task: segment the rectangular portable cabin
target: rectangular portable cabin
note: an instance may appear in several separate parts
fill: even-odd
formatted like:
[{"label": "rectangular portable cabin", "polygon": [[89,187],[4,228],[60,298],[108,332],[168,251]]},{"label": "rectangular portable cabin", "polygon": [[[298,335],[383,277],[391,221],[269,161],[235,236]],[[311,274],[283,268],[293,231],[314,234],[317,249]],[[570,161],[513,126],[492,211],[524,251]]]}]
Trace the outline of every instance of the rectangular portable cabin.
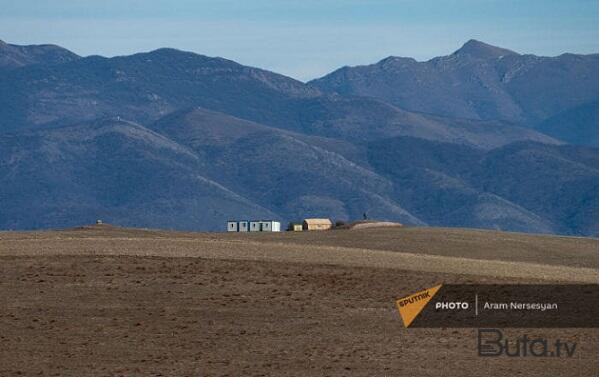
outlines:
[{"label": "rectangular portable cabin", "polygon": [[227,231],[230,232],[237,232],[239,231],[238,222],[236,221],[228,221],[227,224]]},{"label": "rectangular portable cabin", "polygon": [[259,221],[250,221],[249,224],[249,231],[252,232],[257,232],[261,231],[261,222]]},{"label": "rectangular portable cabin", "polygon": [[327,230],[332,228],[332,223],[330,219],[320,218],[312,218],[308,219],[303,220],[303,229],[306,230],[312,231],[313,230]]},{"label": "rectangular portable cabin", "polygon": [[260,221],[260,225],[261,231],[271,231],[272,225],[273,224],[269,221]]},{"label": "rectangular portable cabin", "polygon": [[248,232],[249,230],[249,221],[245,220],[243,221],[239,221],[238,225],[239,231],[240,232]]},{"label": "rectangular portable cabin", "polygon": [[295,232],[304,230],[303,229],[303,225],[300,223],[291,223],[289,229],[291,231],[295,231]]},{"label": "rectangular portable cabin", "polygon": [[266,221],[262,220],[264,221],[260,221],[261,229],[261,231],[270,232],[279,232],[280,230],[280,223],[281,222],[268,220]]}]

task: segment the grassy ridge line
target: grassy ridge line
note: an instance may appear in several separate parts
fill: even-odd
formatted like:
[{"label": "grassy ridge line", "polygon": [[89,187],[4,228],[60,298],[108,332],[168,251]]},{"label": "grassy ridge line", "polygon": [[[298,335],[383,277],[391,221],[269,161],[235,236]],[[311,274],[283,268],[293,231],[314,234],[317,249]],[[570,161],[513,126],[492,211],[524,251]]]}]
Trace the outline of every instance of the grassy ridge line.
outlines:
[{"label": "grassy ridge line", "polygon": [[502,261],[420,254],[405,252],[363,249],[346,247],[302,245],[278,242],[264,242],[232,240],[179,239],[119,237],[94,237],[88,238],[5,240],[0,241],[0,256],[46,256],[51,255],[112,256],[169,257],[167,258],[190,257],[210,259],[243,260],[365,267],[484,276],[536,279],[540,280],[588,283],[599,283],[599,269],[579,267],[560,266],[522,262]]}]

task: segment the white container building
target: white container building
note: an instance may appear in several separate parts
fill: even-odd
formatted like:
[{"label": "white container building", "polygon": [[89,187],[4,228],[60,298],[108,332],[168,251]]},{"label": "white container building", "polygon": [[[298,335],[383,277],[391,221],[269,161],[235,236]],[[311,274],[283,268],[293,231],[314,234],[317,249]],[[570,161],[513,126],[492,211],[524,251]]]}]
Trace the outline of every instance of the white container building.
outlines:
[{"label": "white container building", "polygon": [[249,221],[245,220],[239,221],[234,221],[232,220],[227,222],[227,231],[230,232],[281,232],[280,222],[271,220],[259,220]]},{"label": "white container building", "polygon": [[227,224],[227,231],[230,232],[237,232],[239,231],[238,222],[236,221],[228,221]]},{"label": "white container building", "polygon": [[261,229],[261,231],[274,232],[280,232],[280,222],[274,221],[269,221],[271,220],[267,221],[260,221]]},{"label": "white container building", "polygon": [[249,224],[249,231],[252,232],[257,232],[261,231],[260,221],[250,221]]}]

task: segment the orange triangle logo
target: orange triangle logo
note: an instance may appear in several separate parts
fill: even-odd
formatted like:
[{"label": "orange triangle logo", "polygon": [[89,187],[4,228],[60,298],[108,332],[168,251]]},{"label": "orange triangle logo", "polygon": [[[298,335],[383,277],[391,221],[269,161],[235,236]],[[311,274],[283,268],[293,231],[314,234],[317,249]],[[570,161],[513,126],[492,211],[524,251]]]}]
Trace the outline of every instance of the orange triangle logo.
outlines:
[{"label": "orange triangle logo", "polygon": [[437,292],[441,288],[442,284],[436,286],[396,300],[396,304],[405,327],[407,328]]}]

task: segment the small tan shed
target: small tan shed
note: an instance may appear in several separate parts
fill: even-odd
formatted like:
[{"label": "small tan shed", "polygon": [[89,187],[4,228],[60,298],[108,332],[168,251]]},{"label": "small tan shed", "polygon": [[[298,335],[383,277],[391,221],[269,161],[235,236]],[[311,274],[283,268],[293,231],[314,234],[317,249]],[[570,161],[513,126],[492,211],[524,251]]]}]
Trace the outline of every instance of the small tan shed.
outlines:
[{"label": "small tan shed", "polygon": [[310,219],[305,219],[303,222],[303,229],[308,231],[315,230],[328,230],[332,228],[332,223],[330,219],[320,218],[312,218]]}]

